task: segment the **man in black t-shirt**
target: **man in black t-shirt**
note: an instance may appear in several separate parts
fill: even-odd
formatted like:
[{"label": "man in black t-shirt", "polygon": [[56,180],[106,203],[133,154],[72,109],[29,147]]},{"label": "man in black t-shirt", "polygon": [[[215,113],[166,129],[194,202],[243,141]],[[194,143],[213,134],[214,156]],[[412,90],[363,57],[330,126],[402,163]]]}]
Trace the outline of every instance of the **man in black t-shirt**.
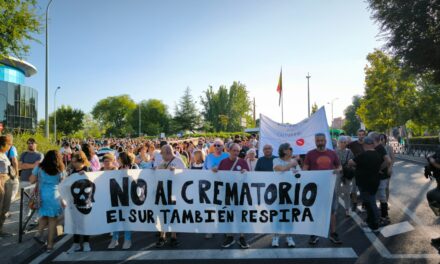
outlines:
[{"label": "man in black t-shirt", "polygon": [[[358,140],[354,141],[353,141],[347,145],[347,148],[351,150],[355,157],[359,155],[364,152],[364,139],[366,135],[366,131],[363,129],[359,129],[357,132]],[[355,178],[352,183],[352,188],[350,194],[350,195],[352,202],[352,211],[356,213],[357,207],[358,202],[357,195],[358,190]]]},{"label": "man in black t-shirt", "polygon": [[349,166],[356,166],[355,174],[356,182],[360,191],[362,200],[366,206],[367,214],[367,219],[366,221],[368,225],[373,231],[377,231],[379,226],[379,222],[378,209],[376,205],[376,195],[380,182],[379,172],[383,162],[383,157],[374,148],[374,140],[367,136],[364,141],[364,152],[363,152],[353,159],[348,162]]},{"label": "man in black t-shirt", "polygon": [[370,132],[369,135],[374,141],[375,150],[380,154],[383,160],[379,173],[380,179],[380,183],[379,188],[377,194],[377,198],[380,202],[381,216],[383,222],[389,223],[388,208],[388,200],[386,192],[387,187],[389,183],[391,172],[391,168],[392,164],[391,159],[383,145],[380,142],[380,134],[375,132]]}]

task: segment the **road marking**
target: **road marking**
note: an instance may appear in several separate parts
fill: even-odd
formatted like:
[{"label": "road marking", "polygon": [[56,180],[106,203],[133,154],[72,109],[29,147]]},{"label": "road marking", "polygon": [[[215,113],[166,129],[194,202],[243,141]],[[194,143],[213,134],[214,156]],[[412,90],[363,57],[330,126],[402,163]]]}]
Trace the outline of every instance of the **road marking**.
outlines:
[{"label": "road marking", "polygon": [[29,263],[30,264],[38,264],[42,262],[47,258],[53,254],[62,246],[69,241],[72,237],[72,235],[66,235],[66,236],[56,243],[55,242],[54,248],[51,253],[44,253],[40,255]]},{"label": "road marking", "polygon": [[396,235],[412,231],[414,228],[408,221],[404,221],[404,222],[399,223],[386,226],[381,229],[381,234],[385,237],[395,236]]},{"label": "road marking", "polygon": [[[394,259],[440,259],[440,254],[391,254],[389,251],[376,235],[368,228],[362,228],[363,221],[360,216],[356,213],[352,211],[351,216],[357,224],[364,232],[366,237],[367,237],[378,252],[383,258]],[[339,202],[344,208],[344,203],[342,199],[343,198],[339,198]]]},{"label": "road marking", "polygon": [[67,261],[71,262],[92,261],[107,261],[130,260],[184,260],[207,259],[302,259],[345,258],[356,258],[358,257],[352,248],[307,248],[279,249],[264,249],[233,249],[185,250],[161,250],[139,251],[102,251],[80,252],[69,254],[63,253],[53,260],[56,261]]}]

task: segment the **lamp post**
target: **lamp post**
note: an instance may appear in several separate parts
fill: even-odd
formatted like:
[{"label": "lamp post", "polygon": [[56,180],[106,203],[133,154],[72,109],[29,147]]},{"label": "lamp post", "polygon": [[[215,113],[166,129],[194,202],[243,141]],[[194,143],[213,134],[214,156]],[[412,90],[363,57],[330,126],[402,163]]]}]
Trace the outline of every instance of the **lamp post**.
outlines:
[{"label": "lamp post", "polygon": [[52,2],[52,0],[49,0],[49,1],[46,7],[46,24],[45,33],[46,31],[45,38],[45,125],[46,123],[45,130],[45,137],[49,139],[49,126],[48,105],[48,14],[50,5]]},{"label": "lamp post", "polygon": [[340,98],[335,98],[331,100],[332,101],[327,103],[330,104],[331,104],[331,129],[333,129],[333,119],[334,119],[333,115],[333,111],[334,101],[338,100]]},{"label": "lamp post", "polygon": [[309,73],[308,73],[306,77],[307,78],[307,82],[308,98],[308,116],[309,118],[311,114],[310,109],[310,93],[309,84],[309,80],[311,77]]},{"label": "lamp post", "polygon": [[58,86],[55,91],[54,94],[54,140],[56,143],[57,137],[57,127],[56,114],[57,108],[56,103],[56,99],[57,91],[62,87]]}]

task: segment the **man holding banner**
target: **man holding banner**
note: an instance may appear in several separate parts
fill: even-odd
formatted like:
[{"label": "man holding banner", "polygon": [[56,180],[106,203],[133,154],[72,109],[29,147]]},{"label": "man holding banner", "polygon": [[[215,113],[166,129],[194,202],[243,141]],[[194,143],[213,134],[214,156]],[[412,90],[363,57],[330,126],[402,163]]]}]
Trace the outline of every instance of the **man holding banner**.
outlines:
[{"label": "man holding banner", "polygon": [[[327,141],[325,134],[321,133],[317,133],[315,136],[316,149],[309,151],[306,155],[304,162],[303,170],[335,170],[339,172],[343,169],[341,165],[338,157],[334,151],[326,148]],[[333,193],[332,211],[330,223],[330,228],[331,233],[329,237],[330,241],[336,244],[342,244],[336,232],[336,214],[338,207],[338,202],[337,189],[340,185],[340,181],[339,177],[337,177],[334,194]],[[312,235],[309,240],[309,244],[316,245],[319,240],[319,237]]]},{"label": "man holding banner", "polygon": [[[229,148],[229,157],[222,160],[219,165],[218,168],[214,168],[213,171],[216,172],[219,170],[234,171],[240,171],[243,173],[250,170],[247,163],[242,159],[238,157],[241,149],[239,144],[233,142]],[[235,244],[235,240],[232,234],[227,234],[224,241],[222,245],[223,248],[227,248]],[[243,234],[241,232],[240,237],[238,243],[242,249],[246,249],[250,247],[246,241]]]}]

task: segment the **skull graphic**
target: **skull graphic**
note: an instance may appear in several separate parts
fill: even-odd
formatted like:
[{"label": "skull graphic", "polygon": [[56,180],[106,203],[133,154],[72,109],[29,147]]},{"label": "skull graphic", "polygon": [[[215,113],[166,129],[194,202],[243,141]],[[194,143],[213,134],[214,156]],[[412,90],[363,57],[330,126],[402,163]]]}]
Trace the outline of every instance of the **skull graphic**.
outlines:
[{"label": "skull graphic", "polygon": [[75,182],[71,185],[71,192],[74,199],[74,203],[79,212],[83,214],[88,214],[91,212],[92,208],[92,203],[94,203],[95,184],[87,179],[82,179]]}]

